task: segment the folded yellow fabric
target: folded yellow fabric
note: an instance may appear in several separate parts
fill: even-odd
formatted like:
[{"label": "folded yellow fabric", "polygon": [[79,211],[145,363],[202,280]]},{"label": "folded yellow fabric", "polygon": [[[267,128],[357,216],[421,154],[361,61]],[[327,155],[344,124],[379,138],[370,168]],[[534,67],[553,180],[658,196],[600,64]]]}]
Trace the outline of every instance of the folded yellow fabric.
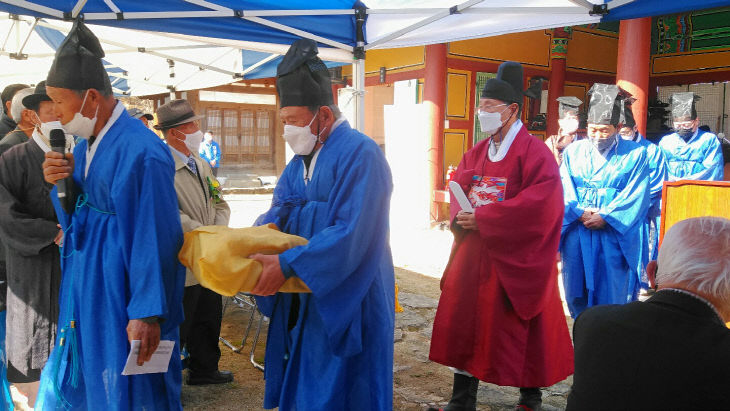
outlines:
[{"label": "folded yellow fabric", "polygon": [[[203,226],[184,234],[184,243],[179,255],[180,262],[191,270],[202,286],[225,296],[232,296],[239,292],[250,292],[256,284],[262,271],[262,264],[246,257],[253,254],[278,254],[296,246],[307,245],[307,240],[301,237],[280,232],[274,223],[269,225],[244,228],[230,228],[222,226]],[[299,277],[291,277],[280,287],[279,292],[312,292]]]}]

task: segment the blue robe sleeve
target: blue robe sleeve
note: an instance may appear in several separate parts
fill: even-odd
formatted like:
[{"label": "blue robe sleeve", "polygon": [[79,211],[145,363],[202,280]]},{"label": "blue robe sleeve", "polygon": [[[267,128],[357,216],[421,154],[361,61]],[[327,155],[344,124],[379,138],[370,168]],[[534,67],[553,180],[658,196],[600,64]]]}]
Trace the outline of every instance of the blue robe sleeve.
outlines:
[{"label": "blue robe sleeve", "polygon": [[649,181],[647,156],[645,148],[642,148],[633,150],[636,154],[626,162],[626,166],[631,167],[628,181],[622,190],[605,206],[598,211],[602,218],[612,227],[618,232],[623,235],[639,222],[643,222],[646,217],[649,204],[649,194],[648,187]]},{"label": "blue robe sleeve", "polygon": [[723,180],[724,174],[724,161],[721,146],[717,138],[713,134],[711,139],[709,139],[704,151],[704,159],[702,163],[704,170],[694,174],[685,177],[685,179],[718,181]]},{"label": "blue robe sleeve", "polygon": [[[74,148],[73,152],[75,167],[72,173],[75,185],[74,189],[77,196],[82,192],[81,184],[78,183],[81,175],[81,169],[84,168],[85,160],[85,153],[87,145],[87,140],[83,139]],[[67,213],[62,207],[58,198],[57,186],[54,185],[50,193],[52,203],[54,207],[58,221],[61,226],[62,230],[66,233],[71,222],[73,213]]]},{"label": "blue robe sleeve", "polygon": [[[392,184],[390,171],[380,148],[374,144],[362,144],[351,157],[341,162],[336,172],[336,177],[327,205],[332,214],[326,218],[334,223],[313,235],[307,245],[296,247],[282,253],[281,257],[312,291],[334,353],[344,356],[353,355],[362,350],[362,303],[376,276],[380,274],[387,246],[388,214]],[[381,307],[387,311],[393,307]]]},{"label": "blue robe sleeve", "polygon": [[[273,223],[281,230],[285,230],[285,225],[288,215],[291,210],[290,204],[291,196],[291,192],[289,188],[289,179],[292,174],[292,169],[294,165],[293,160],[287,166],[280,177],[274,190],[271,206],[267,211],[256,219],[253,225],[258,226]],[[257,296],[256,299],[259,310],[266,316],[271,317],[277,297],[273,296],[265,297]],[[293,271],[285,260],[284,262],[280,254],[279,261],[285,278],[289,278],[294,275]]]},{"label": "blue robe sleeve", "polygon": [[66,232],[71,221],[71,214],[65,212],[58,199],[57,186],[56,188],[55,184],[50,192],[51,201],[54,207],[55,212],[60,225],[63,231]]},{"label": "blue robe sleeve", "polygon": [[182,229],[180,220],[176,193],[174,187],[174,168],[172,164],[153,157],[144,160],[144,165],[140,164],[136,174],[130,176],[113,195],[126,263],[128,276],[127,280],[129,295],[127,310],[128,318],[135,319],[156,316],[168,319],[170,315],[177,316],[182,301],[171,300],[177,286],[181,285],[184,280],[184,271],[180,270],[177,254],[182,244]]},{"label": "blue robe sleeve", "polygon": [[573,153],[575,150],[570,151],[566,150],[563,154],[563,161],[560,167],[560,174],[563,187],[564,201],[565,207],[563,223],[563,231],[582,216],[585,210],[581,207],[577,196],[577,192],[569,170],[570,170],[571,160],[569,153]]},{"label": "blue robe sleeve", "polygon": [[284,225],[288,216],[290,208],[299,200],[292,198],[289,182],[292,175],[293,164],[290,162],[283,172],[274,190],[271,206],[267,211],[256,219],[253,225],[258,226],[273,223],[281,230],[285,229]]}]

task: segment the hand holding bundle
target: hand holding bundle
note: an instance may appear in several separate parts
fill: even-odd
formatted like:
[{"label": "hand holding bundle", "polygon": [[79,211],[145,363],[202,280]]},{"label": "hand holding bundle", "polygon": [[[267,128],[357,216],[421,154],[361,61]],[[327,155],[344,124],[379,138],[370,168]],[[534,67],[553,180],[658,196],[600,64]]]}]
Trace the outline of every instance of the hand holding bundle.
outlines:
[{"label": "hand holding bundle", "polygon": [[[235,229],[222,226],[203,226],[184,234],[184,243],[179,255],[180,262],[191,270],[202,286],[225,296],[232,296],[239,292],[250,292],[256,284],[262,271],[262,264],[247,257],[255,253],[267,254],[279,254],[291,248],[308,244],[307,240],[301,237],[280,232],[274,223],[262,226]],[[312,292],[299,277],[291,277],[284,283],[278,292]]]}]

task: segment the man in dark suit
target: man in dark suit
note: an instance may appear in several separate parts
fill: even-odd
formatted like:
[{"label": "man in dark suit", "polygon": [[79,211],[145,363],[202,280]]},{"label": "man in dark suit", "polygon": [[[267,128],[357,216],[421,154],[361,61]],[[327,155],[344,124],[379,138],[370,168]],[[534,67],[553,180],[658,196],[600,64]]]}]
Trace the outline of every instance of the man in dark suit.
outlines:
[{"label": "man in dark suit", "polygon": [[728,409],[730,405],[730,331],[725,325],[730,321],[730,220],[713,217],[702,217],[680,221],[669,230],[659,251],[658,262],[651,262],[646,270],[651,278],[656,273],[657,293],[647,301],[627,304],[598,306],[587,310],[577,318],[574,326],[575,368],[573,388],[568,398],[567,410],[657,410]]}]

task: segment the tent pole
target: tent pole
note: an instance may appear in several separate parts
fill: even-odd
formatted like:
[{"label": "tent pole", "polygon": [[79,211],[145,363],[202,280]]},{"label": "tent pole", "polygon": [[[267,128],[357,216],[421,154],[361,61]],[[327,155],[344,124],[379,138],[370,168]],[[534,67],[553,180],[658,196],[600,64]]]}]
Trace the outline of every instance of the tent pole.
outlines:
[{"label": "tent pole", "polygon": [[353,64],[353,85],[355,89],[355,127],[359,132],[364,132],[365,110],[364,98],[365,92],[365,63],[364,59],[357,59]]},{"label": "tent pole", "polygon": [[16,53],[17,57],[22,59],[23,57],[22,53],[30,38],[37,24],[40,19],[38,18],[37,17],[31,26],[27,36],[26,36],[24,41]]},{"label": "tent pole", "polygon": [[12,21],[9,31],[8,29],[8,33],[4,40],[1,48],[0,49],[5,50],[7,44],[10,39],[14,29],[18,22],[17,20],[13,20],[13,23]]},{"label": "tent pole", "polygon": [[269,56],[265,58],[250,66],[241,72],[241,75],[244,76],[250,72],[267,63],[279,57],[281,55],[277,54],[270,54]]},{"label": "tent pole", "polygon": [[356,45],[353,50],[353,55],[355,60],[353,64],[353,85],[355,89],[355,126],[358,131],[364,132],[365,118],[365,106],[364,102],[365,90],[365,42],[364,29],[366,18],[366,7],[359,7],[355,9],[356,29]]},{"label": "tent pole", "polygon": [[71,11],[71,16],[74,18],[78,17],[81,11],[86,4],[88,0],[78,0],[77,2]]},{"label": "tent pole", "polygon": [[607,3],[608,10],[609,9],[610,10],[617,7],[634,2],[636,0],[612,0]]}]

